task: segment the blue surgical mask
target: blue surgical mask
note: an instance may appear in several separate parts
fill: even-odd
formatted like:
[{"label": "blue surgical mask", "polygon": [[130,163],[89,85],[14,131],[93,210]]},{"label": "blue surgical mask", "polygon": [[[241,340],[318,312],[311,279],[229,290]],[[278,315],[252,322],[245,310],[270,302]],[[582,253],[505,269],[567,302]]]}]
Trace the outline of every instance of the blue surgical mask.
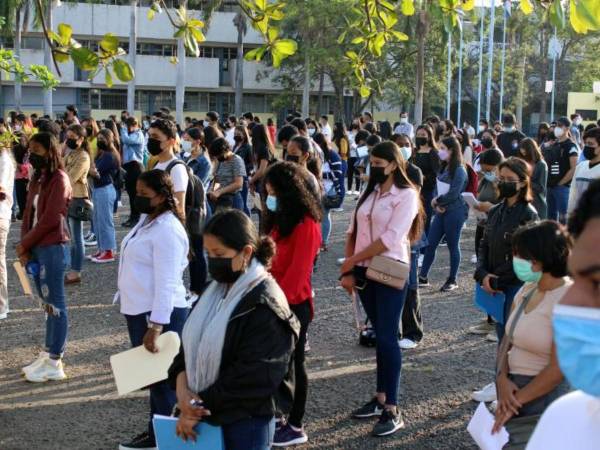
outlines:
[{"label": "blue surgical mask", "polygon": [[277,210],[277,197],[270,195],[268,195],[266,199],[266,206],[269,211],[274,212]]},{"label": "blue surgical mask", "polygon": [[496,173],[494,172],[483,172],[483,173],[485,180],[486,180],[493,183],[494,182],[496,182],[497,178]]},{"label": "blue surgical mask", "polygon": [[412,152],[411,147],[407,147],[400,147],[400,150],[404,159],[404,160],[408,161],[410,159]]},{"label": "blue surgical mask", "polygon": [[528,282],[536,283],[540,280],[542,276],[542,272],[534,272],[532,266],[532,262],[518,257],[514,256],[512,261],[513,269],[517,277],[520,280],[527,283]]},{"label": "blue surgical mask", "polygon": [[553,319],[554,337],[559,365],[562,372],[570,384],[575,388],[595,397],[600,397],[600,309],[595,308],[558,305],[554,308]]}]

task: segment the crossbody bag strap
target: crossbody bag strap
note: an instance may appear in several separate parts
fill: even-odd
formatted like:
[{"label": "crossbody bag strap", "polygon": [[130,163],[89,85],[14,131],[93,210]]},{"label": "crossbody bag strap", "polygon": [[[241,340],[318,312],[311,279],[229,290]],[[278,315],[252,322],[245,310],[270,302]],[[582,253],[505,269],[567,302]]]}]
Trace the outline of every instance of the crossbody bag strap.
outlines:
[{"label": "crossbody bag strap", "polygon": [[369,214],[369,230],[371,243],[373,243],[374,242],[373,237],[373,224],[372,215],[377,198],[377,191],[372,191],[375,196],[372,203]]}]

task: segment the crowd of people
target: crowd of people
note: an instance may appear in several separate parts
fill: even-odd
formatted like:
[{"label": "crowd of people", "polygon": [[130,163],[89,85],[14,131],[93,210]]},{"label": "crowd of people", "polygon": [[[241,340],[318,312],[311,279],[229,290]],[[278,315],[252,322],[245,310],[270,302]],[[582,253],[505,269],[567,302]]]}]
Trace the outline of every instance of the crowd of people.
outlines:
[{"label": "crowd of people", "polygon": [[[349,223],[338,224],[347,230],[339,281],[350,296],[359,299],[367,319],[360,336],[376,346],[376,380],[372,398],[352,413],[356,419],[378,418],[372,435],[388,436],[405,426],[398,404],[403,351],[416,348],[424,336],[419,290],[433,289],[428,278],[442,244],[447,246],[451,264],[441,292],[457,290],[459,269],[471,266],[477,295],[492,297],[497,305],[482,312],[482,322],[468,330],[499,343],[489,362],[496,366],[496,379],[471,395],[475,401],[491,402],[496,418],[494,434],[504,426],[529,430],[521,444],[512,435],[510,444],[523,449],[539,420],[529,448],[542,448],[562,410],[585,416],[585,400],[600,395],[600,359],[598,355],[600,292],[597,244],[600,231],[600,160],[600,124],[591,123],[584,128],[578,115],[541,124],[535,138],[526,137],[510,112],[491,125],[482,119],[477,129],[432,115],[420,124],[410,124],[408,112],[402,112],[398,123],[378,122],[366,111],[347,125],[323,115],[316,120],[292,113],[278,129],[270,119],[265,126],[255,114],[222,117],[215,111],[177,125],[167,107],[139,120],[125,111],[104,121],[82,116],[70,105],[61,119],[13,113],[8,120],[0,119],[0,133],[12,136],[0,152],[0,320],[9,314],[5,247],[11,222],[22,221],[16,255],[35,283],[46,314],[45,350],[22,371],[28,382],[66,379],[63,361],[69,328],[66,286],[84,282],[86,259],[96,264],[118,262],[116,295],[132,344],[156,353],[160,333],[175,331],[183,342],[165,380],[151,385],[148,429],[120,445],[121,450],[156,448],[153,414],[178,415],[177,434],[185,440],[197,438],[194,428],[202,419],[222,427],[226,449],[263,450],[308,442],[304,427],[308,388],[305,354],[310,350],[308,330],[315,313],[312,275],[321,253],[328,251],[335,212],[350,204],[353,210]],[[129,199],[128,235],[117,244],[114,218],[125,190]],[[463,261],[460,238],[470,213],[476,224],[473,259]],[[599,433],[579,424],[581,434]],[[87,257],[85,247],[96,247]]]}]

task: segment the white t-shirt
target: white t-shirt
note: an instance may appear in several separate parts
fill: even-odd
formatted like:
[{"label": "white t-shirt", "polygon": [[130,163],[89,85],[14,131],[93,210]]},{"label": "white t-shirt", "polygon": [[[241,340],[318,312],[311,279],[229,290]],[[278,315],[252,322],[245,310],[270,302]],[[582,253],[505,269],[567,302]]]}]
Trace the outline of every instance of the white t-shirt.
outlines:
[{"label": "white t-shirt", "polygon": [[0,202],[0,219],[11,221],[13,201],[13,190],[16,166],[12,156],[9,150],[2,150],[0,153],[0,187],[2,187],[3,191],[6,195],[6,198]]},{"label": "white t-shirt", "polygon": [[552,450],[556,449],[597,450],[600,446],[600,399],[589,395],[581,391],[576,391],[565,395],[556,400],[546,409],[538,423],[528,443],[526,450]]},{"label": "white t-shirt", "polygon": [[[174,193],[185,192],[186,193],[189,179],[185,163],[181,164],[177,164],[172,167],[170,173],[173,182],[174,188]],[[165,170],[173,160],[174,161],[179,159],[175,157],[165,162],[160,162],[155,165],[155,169]]]},{"label": "white t-shirt", "polygon": [[226,130],[224,134],[224,137],[231,147],[232,149],[235,145],[235,141],[234,138],[235,128],[230,128]]},{"label": "white t-shirt", "polygon": [[332,135],[332,130],[329,124],[326,124],[322,127],[321,132],[325,137],[326,137],[328,141],[331,141]]}]

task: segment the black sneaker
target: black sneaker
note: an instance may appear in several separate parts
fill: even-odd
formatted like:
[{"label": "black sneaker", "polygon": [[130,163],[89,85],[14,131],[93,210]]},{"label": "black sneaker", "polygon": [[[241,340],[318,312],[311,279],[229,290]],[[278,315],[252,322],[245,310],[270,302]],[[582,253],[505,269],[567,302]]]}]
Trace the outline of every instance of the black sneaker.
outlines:
[{"label": "black sneaker", "polygon": [[449,292],[454,290],[458,288],[456,281],[452,280],[447,280],[443,286],[441,287],[440,291],[445,292]]},{"label": "black sneaker", "polygon": [[394,433],[398,430],[404,427],[404,423],[401,415],[399,412],[395,413],[390,410],[384,410],[378,422],[374,427],[372,433],[373,436],[385,436],[390,435]]},{"label": "black sneaker", "polygon": [[140,434],[128,442],[121,443],[119,446],[119,450],[141,449],[152,450],[157,450],[155,438],[151,437],[148,432],[145,432]]},{"label": "black sneaker", "polygon": [[420,276],[419,275],[418,280],[419,287],[429,287],[430,285],[428,278]]},{"label": "black sneaker", "polygon": [[364,405],[353,412],[352,415],[355,418],[367,418],[381,415],[384,409],[384,405],[378,402],[377,397],[373,397],[373,399]]}]

